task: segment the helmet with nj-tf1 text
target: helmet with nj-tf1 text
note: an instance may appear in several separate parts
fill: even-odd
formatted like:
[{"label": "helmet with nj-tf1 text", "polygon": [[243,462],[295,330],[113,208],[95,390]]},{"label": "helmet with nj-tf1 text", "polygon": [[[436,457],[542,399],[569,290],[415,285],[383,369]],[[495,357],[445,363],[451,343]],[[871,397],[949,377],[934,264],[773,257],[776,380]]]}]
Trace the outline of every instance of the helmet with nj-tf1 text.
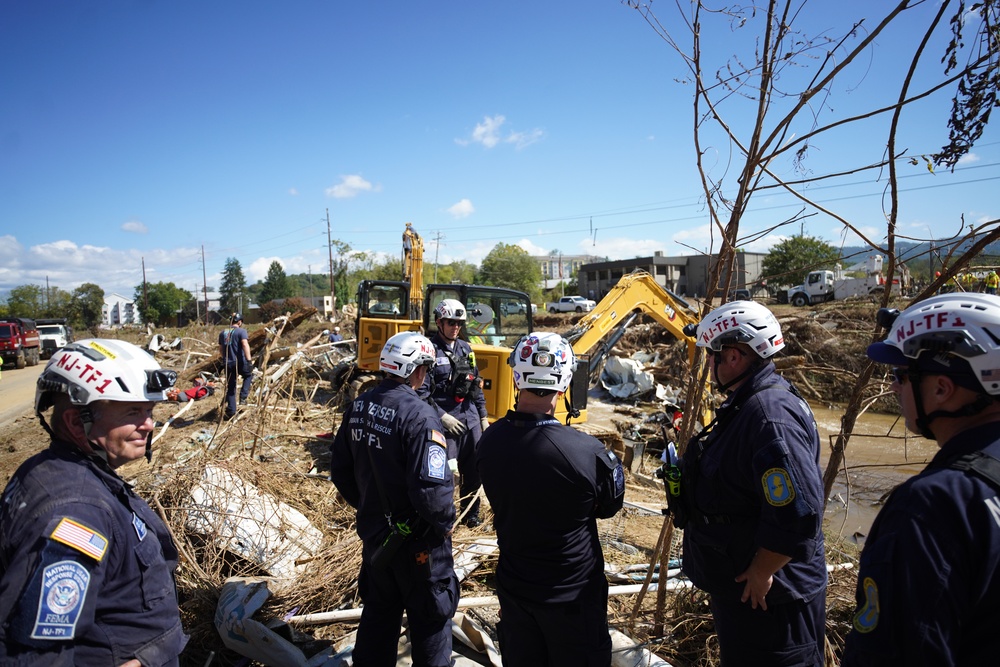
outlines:
[{"label": "helmet with nj-tf1 text", "polygon": [[515,386],[520,389],[550,390],[565,393],[570,385],[573,374],[577,367],[577,361],[571,345],[558,334],[546,332],[535,332],[521,338],[509,355],[508,363],[513,369]]},{"label": "helmet with nj-tf1 text", "polygon": [[97,401],[154,402],[166,400],[165,391],[175,385],[177,376],[176,371],[163,369],[148,352],[128,342],[111,339],[86,339],[66,345],[54,354],[37,380],[35,403],[36,412],[42,412],[52,405],[55,393],[66,393],[72,405],[85,406]]},{"label": "helmet with nj-tf1 text", "polygon": [[697,346],[719,351],[726,345],[741,343],[748,345],[760,358],[768,359],[785,346],[780,326],[772,312],[764,306],[754,301],[732,301],[713,310],[698,324],[696,334]]},{"label": "helmet with nj-tf1 text", "polygon": [[929,373],[964,376],[970,374],[978,386],[989,395],[1000,396],[1000,297],[988,294],[956,292],[934,296],[913,305],[901,312],[884,309],[878,312],[878,322],[889,330],[885,340],[868,346],[867,357],[881,363],[914,367]]},{"label": "helmet with nj-tf1 text", "polygon": [[380,354],[380,369],[385,372],[403,378],[407,378],[420,366],[433,366],[435,359],[434,347],[428,338],[414,331],[405,331],[397,334],[389,338],[384,345]]}]

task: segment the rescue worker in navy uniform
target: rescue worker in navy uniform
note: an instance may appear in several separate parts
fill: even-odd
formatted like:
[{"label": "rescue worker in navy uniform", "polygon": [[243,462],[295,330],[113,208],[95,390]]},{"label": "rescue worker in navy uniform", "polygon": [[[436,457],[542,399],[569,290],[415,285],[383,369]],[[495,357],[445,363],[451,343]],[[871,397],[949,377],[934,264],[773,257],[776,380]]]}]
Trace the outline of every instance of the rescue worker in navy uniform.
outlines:
[{"label": "rescue worker in navy uniform", "polygon": [[226,404],[224,412],[225,418],[229,419],[235,416],[237,408],[237,378],[242,376],[242,382],[239,393],[239,404],[245,403],[249,395],[252,379],[252,359],[247,330],[242,327],[243,321],[242,314],[234,313],[231,318],[231,327],[219,334],[218,340],[220,357],[224,360],[226,376]]},{"label": "rescue worker in navy uniform", "polygon": [[431,339],[436,351],[435,364],[420,390],[421,397],[429,397],[438,408],[448,441],[449,465],[460,474],[460,512],[464,514],[463,523],[471,528],[480,525],[479,498],[473,499],[481,485],[475,457],[477,443],[483,431],[489,426],[486,407],[474,354],[469,343],[459,338],[463,324],[467,319],[467,311],[461,302],[453,299],[444,299],[434,309],[437,331]]},{"label": "rescue worker in navy uniform", "polygon": [[567,392],[577,363],[571,345],[556,333],[537,332],[521,338],[509,357],[518,394],[515,410],[495,422],[480,439],[477,459],[483,487],[493,512],[500,554],[495,577],[502,615],[497,630],[505,667],[607,667],[611,661],[611,644],[607,619],[608,584],[604,574],[604,561],[596,519],[613,517],[622,507],[624,498],[624,474],[620,460],[593,437],[562,424],[553,416],[559,399]]},{"label": "rescue worker in navy uniform", "polygon": [[[121,340],[88,339],[69,344],[51,358],[38,380],[35,410],[52,439],[49,448],[25,461],[7,484],[0,509],[0,665],[58,666],[123,665],[130,667],[175,665],[188,637],[182,631],[174,580],[178,554],[165,524],[114,470],[123,464],[146,456],[154,427],[152,415],[154,402],[165,400],[164,392],[175,384],[176,373],[162,369],[147,352]],[[51,427],[42,413],[52,407]]]},{"label": "rescue worker in navy uniform", "polygon": [[935,296],[910,306],[901,313],[880,310],[878,322],[889,331],[884,341],[870,345],[866,355],[876,362],[894,365],[892,390],[896,393],[907,428],[939,443],[940,449],[924,470],[895,489],[875,519],[861,555],[856,596],[857,606],[841,663],[845,667],[872,665],[995,665],[1000,659],[1000,485],[1000,319],[1000,298],[990,295],[958,292]]},{"label": "rescue worker in navy uniform", "polygon": [[825,665],[826,572],[822,523],[824,505],[819,434],[812,411],[791,384],[776,374],[771,357],[785,346],[780,326],[769,309],[753,301],[733,301],[713,310],[697,326],[697,346],[707,348],[714,383],[726,399],[716,412],[716,420],[688,443],[681,460],[681,503],[670,503],[676,525],[684,530],[682,569],[697,587],[709,593],[723,665],[772,666]]},{"label": "rescue worker in navy uniform", "polygon": [[[414,666],[419,667],[444,667],[451,664],[451,621],[459,600],[458,582],[453,567],[451,537],[455,516],[452,474],[447,465],[447,446],[436,411],[415,393],[434,361],[434,348],[427,338],[411,330],[388,338],[380,354],[380,367],[387,375],[381,384],[350,403],[332,445],[331,478],[347,502],[357,509],[357,533],[363,541],[363,559],[359,579],[359,591],[364,604],[353,652],[353,667],[388,667],[396,664],[398,638],[403,610],[407,613]],[[373,559],[389,534],[408,535],[394,555],[384,559],[385,550]]]}]

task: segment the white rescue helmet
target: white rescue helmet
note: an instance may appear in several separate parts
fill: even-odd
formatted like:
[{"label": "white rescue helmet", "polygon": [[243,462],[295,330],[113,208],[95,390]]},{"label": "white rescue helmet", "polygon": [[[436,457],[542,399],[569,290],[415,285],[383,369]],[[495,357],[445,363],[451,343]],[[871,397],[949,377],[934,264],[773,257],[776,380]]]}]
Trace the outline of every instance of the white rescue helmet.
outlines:
[{"label": "white rescue helmet", "polygon": [[54,393],[66,393],[72,405],[87,406],[96,401],[157,402],[166,400],[166,391],[175,385],[177,377],[176,371],[162,369],[157,361],[146,351],[131,343],[113,339],[84,339],[65,346],[54,354],[37,380],[35,403],[36,413],[40,413],[52,406]]},{"label": "white rescue helmet", "polygon": [[719,351],[726,345],[741,343],[748,345],[760,358],[768,359],[784,347],[783,335],[779,324],[771,311],[756,301],[731,301],[713,310],[698,324],[696,332],[697,346]]},{"label": "white rescue helmet", "polygon": [[455,320],[466,321],[467,315],[465,306],[459,301],[455,299],[443,299],[434,309],[435,319],[451,319]]},{"label": "white rescue helmet", "polygon": [[565,393],[568,389],[577,366],[577,361],[571,345],[560,335],[547,332],[534,332],[521,338],[508,357],[508,363],[513,369],[515,387],[521,390],[530,389],[550,390]]},{"label": "white rescue helmet", "polygon": [[380,369],[385,372],[403,378],[407,378],[420,366],[432,366],[435,362],[435,353],[433,345],[429,339],[415,331],[405,331],[397,334],[389,338],[384,345],[380,354]]},{"label": "white rescue helmet", "polygon": [[989,395],[1000,396],[1000,296],[978,293],[959,292],[934,296],[910,306],[901,313],[885,309],[878,311],[878,322],[889,331],[884,341],[869,345],[866,356],[877,362],[901,366],[913,366],[930,373],[968,375]]}]

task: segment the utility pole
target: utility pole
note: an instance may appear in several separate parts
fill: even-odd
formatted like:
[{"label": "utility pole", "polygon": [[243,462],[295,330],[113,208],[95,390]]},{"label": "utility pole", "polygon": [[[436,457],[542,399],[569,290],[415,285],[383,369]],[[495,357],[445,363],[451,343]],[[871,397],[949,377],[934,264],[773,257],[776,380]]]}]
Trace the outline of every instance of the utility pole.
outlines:
[{"label": "utility pole", "polygon": [[144,308],[144,313],[149,313],[148,304],[148,293],[144,262],[144,256],[142,260],[143,292]]},{"label": "utility pole", "polygon": [[327,207],[326,214],[328,241],[329,265],[330,293],[333,300],[334,307],[336,307],[335,296],[335,290],[333,266],[331,229],[330,225],[329,210]]},{"label": "utility pole", "polygon": [[438,257],[440,243],[445,237],[438,230],[435,237],[435,249],[434,272],[434,282],[437,283]]},{"label": "utility pole", "polygon": [[203,275],[203,291],[205,306],[205,310],[206,316],[205,323],[208,324],[208,318],[209,304],[207,294],[207,275],[205,267],[204,247],[202,243],[201,249],[202,251]]}]

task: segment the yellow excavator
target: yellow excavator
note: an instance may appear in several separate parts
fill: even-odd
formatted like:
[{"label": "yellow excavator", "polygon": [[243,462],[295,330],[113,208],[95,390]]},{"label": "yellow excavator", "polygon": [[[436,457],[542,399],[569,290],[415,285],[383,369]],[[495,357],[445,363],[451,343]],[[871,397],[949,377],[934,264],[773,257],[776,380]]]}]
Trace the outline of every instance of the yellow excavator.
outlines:
[{"label": "yellow excavator", "polygon": [[[431,284],[423,287],[423,241],[411,223],[407,223],[403,235],[403,281],[365,280],[359,284],[357,292],[358,311],[355,326],[357,345],[356,358],[344,361],[330,375],[334,388],[343,389],[345,400],[350,400],[382,381],[378,366],[380,352],[386,340],[399,332],[413,330],[432,336],[437,330],[433,310],[442,299],[455,299],[466,305],[468,320],[461,334],[472,346],[483,385],[483,390],[490,421],[502,417],[515,403],[512,370],[507,363],[510,352],[522,336],[534,331],[531,303],[527,293],[500,287],[458,284]],[[682,298],[663,289],[648,272],[636,272],[623,277],[605,297],[565,335],[572,345],[580,363],[569,393],[572,408],[580,413],[572,422],[586,423],[587,391],[597,377],[609,352],[640,313],[648,314],[677,338],[687,343],[689,360],[694,359],[695,339],[683,333],[683,326],[699,322],[696,313]],[[556,416],[565,422],[566,408],[562,405]]]},{"label": "yellow excavator", "polygon": [[359,283],[356,299],[358,311],[355,323],[357,346],[356,358],[344,361],[331,373],[331,382],[335,389],[343,389],[345,400],[349,400],[378,384],[381,380],[378,364],[381,350],[386,340],[399,332],[414,330],[431,337],[437,330],[433,310],[442,299],[455,299],[466,305],[468,319],[461,335],[471,343],[483,385],[483,391],[490,419],[501,417],[514,405],[513,376],[506,360],[517,341],[533,330],[531,304],[528,295],[519,291],[500,287],[457,284],[423,284],[423,241],[411,223],[407,223],[403,234],[402,281],[366,280]]},{"label": "yellow excavator", "polygon": [[[564,336],[571,344],[586,373],[577,372],[587,384],[595,383],[611,350],[640,315],[645,313],[676,338],[686,344],[689,367],[693,369],[697,349],[694,334],[700,319],[696,310],[681,297],[664,288],[647,272],[639,270],[622,277],[605,297],[601,299],[593,310],[581,318]],[[583,394],[585,407],[586,386],[578,387],[575,375],[573,403],[579,408],[578,394]],[[703,424],[708,422],[709,414],[702,414],[699,419]],[[707,406],[708,402],[703,400],[702,405]]]}]

